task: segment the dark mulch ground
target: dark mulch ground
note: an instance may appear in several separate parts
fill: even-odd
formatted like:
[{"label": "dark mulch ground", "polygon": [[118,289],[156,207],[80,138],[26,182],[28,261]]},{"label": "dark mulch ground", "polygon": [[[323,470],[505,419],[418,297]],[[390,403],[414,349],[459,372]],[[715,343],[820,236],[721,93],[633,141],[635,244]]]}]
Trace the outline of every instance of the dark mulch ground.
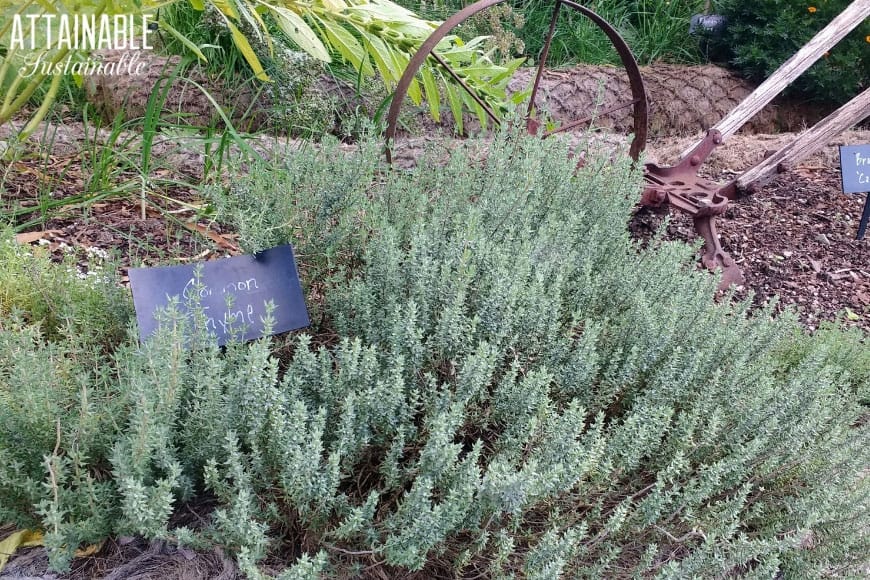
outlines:
[{"label": "dark mulch ground", "polygon": [[0,218],[9,211],[17,213],[12,223],[22,230],[18,237],[20,242],[48,247],[57,262],[72,255],[85,268],[89,259],[110,257],[122,267],[205,260],[238,252],[234,233],[203,216],[205,206],[192,187],[170,183],[175,176],[164,175],[166,185],[152,186],[144,197],[135,188],[136,175],[112,174],[112,180],[122,182],[122,187],[96,195],[83,194],[94,187],[87,185],[92,174],[81,160],[81,153],[75,152],[47,158],[37,156],[18,160],[7,166],[1,162]]},{"label": "dark mulch ground", "polygon": [[[870,330],[870,233],[861,241],[855,240],[865,195],[848,195],[841,193],[838,168],[805,165],[778,177],[755,194],[736,199],[718,222],[721,242],[744,272],[745,284],[737,294],[741,299],[751,295],[757,305],[778,296],[780,309],[788,306],[796,308],[807,328],[815,329],[821,320],[839,320],[844,324]],[[692,241],[696,239],[691,221],[686,215],[672,214],[667,233],[668,238]],[[640,237],[647,237],[659,227],[663,218],[653,213],[641,212],[632,223],[632,231]]]},{"label": "dark mulch ground", "polygon": [[866,196],[841,194],[839,171],[821,167],[808,167],[781,177],[758,194],[745,198],[735,205],[726,217],[732,223],[723,228],[723,237],[736,256],[743,260],[747,288],[755,292],[759,301],[778,295],[783,303],[796,305],[808,327],[815,327],[820,319],[832,319],[844,313],[843,322],[870,330],[870,236],[860,240],[855,239]]}]

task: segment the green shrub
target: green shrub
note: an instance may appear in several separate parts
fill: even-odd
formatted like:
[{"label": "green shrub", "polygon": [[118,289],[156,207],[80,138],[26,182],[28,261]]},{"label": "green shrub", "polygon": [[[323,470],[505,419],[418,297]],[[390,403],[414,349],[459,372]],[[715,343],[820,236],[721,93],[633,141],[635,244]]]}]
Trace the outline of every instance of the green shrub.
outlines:
[{"label": "green shrub", "polygon": [[79,337],[82,341],[108,345],[115,344],[123,338],[132,310],[132,305],[126,294],[117,284],[117,276],[113,263],[102,260],[92,261],[86,274],[77,269],[76,257],[70,255],[62,265],[58,266],[49,261],[46,248],[38,247],[33,249],[16,243],[8,229],[0,228],[0,321],[16,310],[24,319],[41,327],[40,331],[50,338],[55,338],[62,333]]},{"label": "green shrub", "polygon": [[118,396],[119,385],[111,370],[108,353],[125,338],[133,306],[126,292],[118,286],[112,268],[105,264],[91,266],[90,275],[81,274],[72,260],[59,264],[51,263],[47,252],[16,244],[9,230],[0,231],[0,521],[23,527],[41,527],[54,532],[47,536],[47,545],[54,550],[54,563],[63,564],[68,556],[65,546],[97,542],[112,531],[107,523],[116,511],[116,487],[109,474],[108,453],[120,429],[114,418],[125,413],[124,402]]},{"label": "green shrub", "polygon": [[[216,542],[235,549],[244,571],[257,579],[256,560],[279,547],[290,559],[303,554],[285,578],[352,575],[375,564],[387,578],[418,569],[427,577],[702,577],[741,576],[805,578],[860,569],[867,553],[868,435],[857,393],[867,387],[866,337],[830,329],[809,337],[791,316],[747,315],[748,306],[713,301],[716,279],[694,268],[691,248],[673,242],[640,251],[624,227],[637,195],[640,177],[624,162],[591,161],[577,173],[562,143],[507,134],[494,142],[485,161],[472,163],[458,150],[445,168],[433,156],[413,171],[382,170],[373,148],[350,156],[334,146],[292,154],[280,166],[255,167],[227,192],[214,192],[222,212],[256,235],[253,246],[292,241],[319,283],[308,282],[309,301],[321,304],[315,326],[292,339],[292,350],[275,357],[268,339],[218,350],[202,332],[203,325],[169,309],[162,333],[141,348],[131,341],[88,377],[64,370],[67,358],[42,355],[52,346],[18,327],[0,332],[0,356],[20,352],[0,370],[0,496],[3,519],[43,524],[58,566],[78,541],[109,533],[168,537],[191,543]],[[187,499],[206,491],[219,502],[206,529],[170,529],[169,516]],[[72,380],[97,384],[107,397],[56,404],[54,390]],[[86,455],[77,452],[81,422],[100,427]],[[40,368],[26,394],[19,387],[24,368]],[[31,418],[14,432],[10,426],[18,415]],[[42,456],[58,467],[47,473]]]},{"label": "green shrub", "polygon": [[[716,12],[727,17],[728,23],[724,36],[712,44],[729,55],[730,63],[740,74],[758,83],[764,80],[850,4],[852,0],[833,0],[796,2],[789,0],[761,0],[750,2],[735,0],[717,0],[714,4]],[[865,20],[793,83],[787,90],[787,94],[804,98],[826,106],[845,103],[870,85],[870,20]]]},{"label": "green shrub", "polygon": [[[690,16],[703,11],[704,0],[675,1],[669,2],[658,0],[597,0],[592,2],[581,2],[615,27],[624,38],[640,64],[651,64],[658,61],[695,63],[703,60],[697,42],[689,33]],[[547,0],[526,0],[504,4],[496,9],[487,9],[465,26],[470,35],[485,34],[493,36],[502,51],[526,55],[535,61],[540,53],[550,25],[554,3]],[[621,64],[618,55],[607,37],[593,22],[576,11],[562,6],[548,60],[548,66],[565,66],[579,63],[602,64]],[[399,0],[400,4],[433,18],[444,19],[471,2],[452,1],[431,3],[424,0]]]}]

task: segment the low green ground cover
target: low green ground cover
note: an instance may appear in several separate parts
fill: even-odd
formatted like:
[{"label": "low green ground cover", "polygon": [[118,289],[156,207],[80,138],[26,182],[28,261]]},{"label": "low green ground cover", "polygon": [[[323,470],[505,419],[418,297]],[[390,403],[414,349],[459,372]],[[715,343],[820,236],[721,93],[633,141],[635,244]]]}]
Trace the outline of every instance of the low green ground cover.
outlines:
[{"label": "low green ground cover", "polygon": [[[432,159],[407,172],[383,167],[376,140],[350,156],[329,143],[253,169],[210,193],[220,218],[236,226],[249,250],[291,240],[297,251],[314,324],[303,334],[217,348],[198,319],[165,312],[166,330],[140,347],[133,332],[119,336],[112,321],[130,317],[130,303],[109,279],[78,280],[74,270],[52,269],[44,299],[27,295],[51,267],[19,246],[4,241],[0,284],[6,289],[0,320],[0,521],[44,529],[53,566],[64,568],[75,548],[111,535],[134,535],[230,548],[249,577],[261,577],[255,563],[268,553],[292,566],[282,578],[352,575],[374,565],[390,576],[421,569],[431,576],[529,577],[771,577],[804,578],[858,574],[869,552],[867,401],[870,397],[870,356],[864,334],[829,327],[810,336],[792,318],[714,298],[716,280],[695,270],[691,247],[661,241],[641,250],[624,228],[640,183],[627,162],[595,156],[577,173],[562,144],[508,133],[495,141],[485,162],[470,162],[460,150],[443,169]],[[186,502],[205,495],[217,504],[203,528],[177,528],[169,523]],[[56,319],[47,318],[43,302],[63,307]]]}]

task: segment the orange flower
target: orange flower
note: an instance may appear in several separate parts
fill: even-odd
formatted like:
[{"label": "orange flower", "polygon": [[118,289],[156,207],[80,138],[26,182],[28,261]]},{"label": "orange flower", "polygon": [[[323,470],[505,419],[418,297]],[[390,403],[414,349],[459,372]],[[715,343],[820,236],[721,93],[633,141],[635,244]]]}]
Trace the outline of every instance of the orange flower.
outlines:
[{"label": "orange flower", "polygon": [[868,43],[870,43],[870,35],[869,35],[865,37],[865,41]]},{"label": "orange flower", "polygon": [[809,6],[808,8],[808,12],[811,13],[815,13],[817,10],[817,8],[813,6]]}]

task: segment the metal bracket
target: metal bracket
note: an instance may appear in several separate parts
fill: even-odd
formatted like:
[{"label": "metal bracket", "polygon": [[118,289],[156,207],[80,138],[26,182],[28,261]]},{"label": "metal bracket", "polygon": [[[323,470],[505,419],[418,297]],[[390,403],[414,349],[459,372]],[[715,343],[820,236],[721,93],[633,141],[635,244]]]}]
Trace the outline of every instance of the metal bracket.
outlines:
[{"label": "metal bracket", "polygon": [[667,204],[691,216],[696,231],[705,241],[701,262],[711,271],[721,267],[723,275],[720,287],[725,288],[733,284],[742,284],[743,278],[742,273],[732,258],[721,246],[715,224],[715,217],[725,212],[728,202],[735,195],[735,187],[733,183],[722,185],[697,175],[697,171],[715,148],[722,143],[722,137],[718,130],[711,129],[704,138],[673,167],[663,167],[650,163],[646,164],[644,170],[645,187],[640,201],[644,206],[659,207]]}]

